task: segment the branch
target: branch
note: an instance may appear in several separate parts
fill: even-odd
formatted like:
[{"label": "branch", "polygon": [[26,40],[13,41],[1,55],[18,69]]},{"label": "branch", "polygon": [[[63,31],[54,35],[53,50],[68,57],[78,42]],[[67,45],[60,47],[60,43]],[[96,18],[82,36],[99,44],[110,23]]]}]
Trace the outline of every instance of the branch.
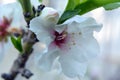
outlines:
[{"label": "branch", "polygon": [[[14,62],[9,74],[4,73],[4,74],[1,75],[1,77],[5,80],[15,80],[15,78],[16,78],[18,74],[20,74],[24,77],[28,79],[33,75],[30,70],[26,69],[25,68],[26,63],[29,58],[29,57],[32,53],[33,49],[32,48],[33,45],[38,41],[34,33],[30,31],[26,32],[28,33],[24,33],[23,40],[23,54],[22,52]],[[30,7],[32,6],[31,5],[30,0],[19,0],[23,8],[23,13],[25,17],[26,22],[29,23],[26,25],[28,25],[27,27],[29,28],[29,24],[31,19],[35,17],[36,13],[35,9]],[[38,6],[37,15],[38,17],[41,11],[42,11],[45,6],[44,5],[39,5],[41,6]]]},{"label": "branch", "polygon": [[13,65],[9,74],[2,74],[2,78],[5,80],[14,80],[18,74],[20,74],[24,77],[29,78],[33,75],[30,71],[24,68],[26,63],[29,58],[29,57],[32,53],[33,50],[32,47],[37,41],[36,36],[34,34],[34,32],[33,34],[30,30],[25,36],[23,39],[24,43],[24,49],[25,49],[24,53],[21,54],[23,55],[19,55],[17,59],[14,61]]}]

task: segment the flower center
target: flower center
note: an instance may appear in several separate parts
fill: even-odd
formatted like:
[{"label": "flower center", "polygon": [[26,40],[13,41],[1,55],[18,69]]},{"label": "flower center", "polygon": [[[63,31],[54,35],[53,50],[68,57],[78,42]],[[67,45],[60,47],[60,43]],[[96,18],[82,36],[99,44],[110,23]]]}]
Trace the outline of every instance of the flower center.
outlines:
[{"label": "flower center", "polygon": [[67,34],[67,32],[63,31],[62,33],[58,33],[56,30],[54,34],[55,36],[55,38],[54,43],[59,47],[63,46],[61,45],[64,44],[66,42]]},{"label": "flower center", "polygon": [[2,22],[0,19],[0,40],[4,39],[6,37],[7,33],[7,28],[8,28],[10,24],[8,20],[5,18],[3,18]]}]

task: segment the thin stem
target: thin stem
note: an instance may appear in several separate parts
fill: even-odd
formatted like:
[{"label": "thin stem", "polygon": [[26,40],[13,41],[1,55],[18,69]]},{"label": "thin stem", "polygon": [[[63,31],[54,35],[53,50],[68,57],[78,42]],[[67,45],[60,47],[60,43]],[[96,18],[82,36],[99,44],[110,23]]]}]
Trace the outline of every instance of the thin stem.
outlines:
[{"label": "thin stem", "polygon": [[30,0],[18,0],[20,3],[23,9],[24,14],[25,13],[29,13],[28,12],[32,15],[33,14],[32,7]]},{"label": "thin stem", "polygon": [[[30,21],[34,16],[33,8],[31,4],[30,0],[17,0],[19,1],[21,5],[23,10],[23,14],[25,15],[25,19],[28,24],[29,24]],[[27,14],[27,18],[26,16]]]}]

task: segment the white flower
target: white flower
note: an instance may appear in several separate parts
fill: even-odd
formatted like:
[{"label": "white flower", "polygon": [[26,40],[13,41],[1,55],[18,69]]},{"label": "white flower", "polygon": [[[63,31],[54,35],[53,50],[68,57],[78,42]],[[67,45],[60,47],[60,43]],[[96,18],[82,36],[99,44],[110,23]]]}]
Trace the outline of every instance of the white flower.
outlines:
[{"label": "white flower", "polygon": [[101,25],[97,24],[95,20],[92,18],[88,18],[82,17],[77,15],[66,21],[63,24],[57,25],[58,18],[59,19],[57,11],[51,8],[46,7],[46,8],[42,10],[41,16],[34,18],[30,23],[30,30],[34,32],[37,36],[38,40],[43,43],[46,44],[47,50],[41,53],[41,52],[35,57],[37,61],[36,63],[38,64],[41,69],[46,70],[50,70],[55,59],[58,58],[59,61],[61,65],[63,73],[68,76],[71,77],[82,76],[85,74],[87,66],[87,62],[91,59],[95,57],[99,52],[99,46],[96,40],[93,36],[93,31],[99,31],[101,27]]},{"label": "white flower", "polygon": [[[13,3],[8,4],[0,5],[0,45],[3,49],[3,46],[1,46],[1,40],[2,42],[5,41],[9,33],[13,32],[14,34],[14,32],[21,33],[22,33],[21,30],[21,29],[25,29],[26,23],[24,19],[24,18],[21,6],[18,2]],[[3,57],[3,51],[0,51],[0,59],[4,58]],[[2,48],[1,50],[3,50]]]},{"label": "white flower", "polygon": [[[15,29],[17,33],[21,28],[25,29],[26,23],[24,19],[23,13],[21,5],[17,2],[15,2],[13,3],[0,5],[0,28],[3,29],[1,28],[6,28],[3,30],[9,31],[7,32],[12,32],[13,31],[14,33]],[[1,33],[1,30],[0,31]]]}]

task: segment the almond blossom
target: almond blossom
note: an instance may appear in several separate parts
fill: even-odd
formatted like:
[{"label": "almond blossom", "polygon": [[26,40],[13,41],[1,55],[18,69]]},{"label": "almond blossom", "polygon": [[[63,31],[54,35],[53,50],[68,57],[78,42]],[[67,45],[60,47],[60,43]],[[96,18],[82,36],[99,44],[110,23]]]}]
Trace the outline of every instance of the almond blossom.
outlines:
[{"label": "almond blossom", "polygon": [[13,2],[15,3],[12,3],[0,5],[0,40],[2,40],[6,37],[9,32],[20,32],[20,29],[24,27],[25,27],[26,23],[24,19],[24,18],[21,6],[18,2]]},{"label": "almond blossom", "polygon": [[[24,19],[23,13],[21,5],[17,2],[13,2],[15,3],[4,4],[0,5],[0,47],[4,48],[3,47],[3,42],[5,42],[6,41],[9,34],[14,33],[20,33],[21,34],[22,33],[22,29],[25,29],[26,23]],[[0,49],[0,62],[3,57],[3,50],[5,49]]]},{"label": "almond blossom", "polygon": [[[87,68],[87,62],[91,59],[95,57],[96,57],[99,52],[99,47],[98,43],[94,37],[93,36],[93,31],[98,31],[100,30],[102,25],[98,24],[93,18],[82,17],[78,15],[75,16],[67,20],[62,24],[57,25],[57,23],[59,19],[59,15],[57,11],[51,8],[47,7],[42,10],[41,15],[31,20],[30,25],[30,30],[34,32],[40,42],[41,43],[45,44],[46,49],[42,52],[40,51],[35,57],[35,63],[42,69],[46,71],[50,71],[53,64],[53,63],[57,58],[62,68],[62,71],[65,75],[69,77],[84,76],[85,73]],[[38,48],[39,50],[39,47]]]}]

